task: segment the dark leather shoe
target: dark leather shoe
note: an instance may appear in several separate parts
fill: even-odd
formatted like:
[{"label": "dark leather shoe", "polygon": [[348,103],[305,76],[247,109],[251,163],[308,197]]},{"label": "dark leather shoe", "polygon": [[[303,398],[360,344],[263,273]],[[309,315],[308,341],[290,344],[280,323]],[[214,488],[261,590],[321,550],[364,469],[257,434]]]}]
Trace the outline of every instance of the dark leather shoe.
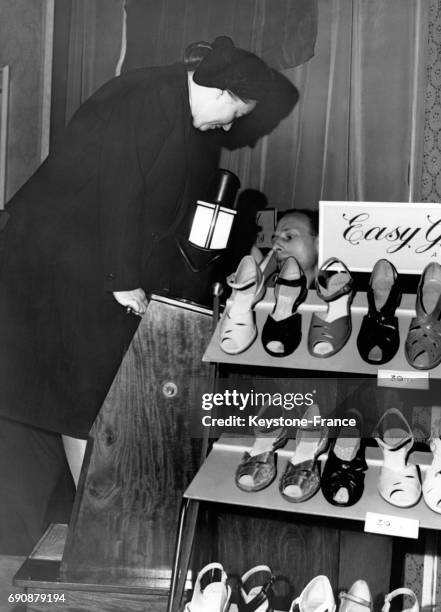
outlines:
[{"label": "dark leather shoe", "polygon": [[394,266],[386,259],[380,259],[375,265],[371,274],[367,296],[369,308],[367,314],[363,319],[357,339],[357,346],[361,357],[368,363],[375,365],[380,365],[386,363],[392,359],[398,350],[400,342],[398,327],[398,320],[395,316],[395,311],[400,302],[401,294],[398,284],[398,273]]}]

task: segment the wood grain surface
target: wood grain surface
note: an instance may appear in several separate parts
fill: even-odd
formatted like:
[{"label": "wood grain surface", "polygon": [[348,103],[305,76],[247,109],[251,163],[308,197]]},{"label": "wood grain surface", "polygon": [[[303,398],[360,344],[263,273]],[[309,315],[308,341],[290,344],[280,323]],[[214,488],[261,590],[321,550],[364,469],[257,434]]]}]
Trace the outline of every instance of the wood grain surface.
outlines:
[{"label": "wood grain surface", "polygon": [[53,594],[64,595],[66,601],[49,604],[40,602],[28,604],[27,612],[47,612],[51,609],[64,612],[165,612],[167,601],[166,597],[107,593],[95,593],[84,591],[50,591],[36,589],[32,591],[35,594],[42,593],[47,597],[49,593]]},{"label": "wood grain surface", "polygon": [[154,569],[162,577],[170,575],[178,514],[182,493],[199,467],[202,429],[200,423],[201,393],[207,391],[209,367],[200,361],[211,330],[211,317],[178,306],[151,301],[94,425],[76,499],[62,564],[62,580],[140,585],[149,584]]}]

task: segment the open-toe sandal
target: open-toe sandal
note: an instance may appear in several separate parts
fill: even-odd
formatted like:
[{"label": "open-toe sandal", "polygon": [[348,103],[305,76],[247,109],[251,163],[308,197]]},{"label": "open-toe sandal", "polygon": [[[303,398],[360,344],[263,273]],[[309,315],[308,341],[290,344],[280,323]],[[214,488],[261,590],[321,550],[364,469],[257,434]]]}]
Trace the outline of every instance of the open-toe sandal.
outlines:
[{"label": "open-toe sandal", "polygon": [[332,588],[328,578],[322,575],[320,575],[312,579],[303,590],[299,597],[292,602],[289,612],[335,612],[336,606]]},{"label": "open-toe sandal", "polygon": [[371,593],[368,584],[363,580],[357,580],[352,585],[349,590],[340,592],[339,597],[340,601],[339,612],[366,612],[371,611],[373,606]]},{"label": "open-toe sandal", "polygon": [[294,257],[287,257],[277,277],[274,290],[275,298],[275,305],[273,311],[267,318],[262,331],[262,343],[266,352],[275,357],[283,357],[292,353],[299,346],[301,339],[301,314],[297,312],[298,307],[307,298],[307,280],[301,267]]},{"label": "open-toe sandal", "polygon": [[441,265],[433,261],[425,267],[417,290],[416,305],[416,315],[411,321],[405,345],[405,353],[408,363],[417,370],[428,370],[434,368],[441,362]]},{"label": "open-toe sandal", "polygon": [[348,507],[358,502],[363,494],[365,474],[367,467],[364,454],[364,447],[362,443],[359,430],[355,428],[345,428],[341,430],[333,445],[328,451],[328,455],[321,478],[321,488],[323,495],[328,502],[334,505]]},{"label": "open-toe sandal", "polygon": [[441,432],[438,428],[438,431],[434,431],[430,440],[430,447],[433,454],[432,464],[427,468],[424,481],[422,487],[423,498],[428,507],[433,511],[441,514]]},{"label": "open-toe sandal", "polygon": [[239,604],[239,612],[273,612],[273,595],[272,586],[274,582],[274,577],[269,567],[265,565],[260,565],[251,569],[241,577],[241,585],[240,590],[241,596],[241,600]]},{"label": "open-toe sandal", "polygon": [[260,268],[252,256],[248,255],[241,260],[236,272],[227,278],[227,283],[233,290],[231,296],[228,300],[220,322],[218,331],[220,346],[223,351],[229,354],[238,354],[246,350],[254,341],[257,335],[257,331],[253,307],[263,296],[265,290],[263,276]]},{"label": "open-toe sandal", "polygon": [[350,306],[354,293],[352,276],[344,263],[336,258],[329,258],[320,268],[316,281],[317,294],[322,300],[328,303],[327,313],[316,312],[312,315],[308,338],[308,349],[311,355],[320,358],[326,358],[332,356],[342,349],[350,337],[352,326],[351,321]]},{"label": "open-toe sandal", "polygon": [[268,441],[268,437],[261,434],[256,436],[254,445],[250,452],[246,451],[243,456],[241,461],[236,470],[235,477],[235,484],[242,490],[248,492],[256,492],[265,488],[271,484],[275,478],[277,473],[276,466],[276,451],[286,443],[287,439],[285,430],[279,429]]},{"label": "open-toe sandal", "polygon": [[417,466],[407,463],[407,456],[413,446],[414,440],[413,434],[407,421],[398,409],[390,408],[383,415],[376,426],[374,436],[383,453],[384,460],[381,468],[378,489],[381,497],[391,504],[398,507],[410,507],[417,503],[421,495],[421,486]]},{"label": "open-toe sandal", "polygon": [[[420,607],[417,598],[415,594],[412,590],[403,587],[395,590],[385,596],[384,604],[381,612],[389,612],[392,600],[396,597],[400,596],[404,596],[408,597],[411,601],[411,607],[401,611],[404,612],[419,612]],[[395,611],[399,609],[394,606]]]},{"label": "open-toe sandal", "polygon": [[320,488],[320,476],[318,462],[319,455],[325,451],[328,441],[328,428],[320,424],[320,414],[317,405],[312,405],[306,412],[303,417],[308,423],[305,427],[299,427],[296,436],[296,447],[293,455],[289,461],[279,484],[279,489],[282,496],[288,501],[296,503],[305,501],[314,495]]},{"label": "open-toe sandal", "polygon": [[400,341],[398,326],[398,319],[395,315],[395,311],[399,304],[401,297],[401,292],[398,285],[398,274],[394,266],[387,259],[380,259],[375,265],[372,272],[367,292],[368,308],[368,313],[364,316],[357,339],[357,345],[360,356],[368,363],[378,365],[386,363],[392,359],[398,350]]},{"label": "open-toe sandal", "polygon": [[185,605],[185,612],[227,612],[230,603],[231,593],[231,588],[227,583],[227,576],[221,563],[210,563],[203,568],[199,573],[195,584],[191,601]]}]

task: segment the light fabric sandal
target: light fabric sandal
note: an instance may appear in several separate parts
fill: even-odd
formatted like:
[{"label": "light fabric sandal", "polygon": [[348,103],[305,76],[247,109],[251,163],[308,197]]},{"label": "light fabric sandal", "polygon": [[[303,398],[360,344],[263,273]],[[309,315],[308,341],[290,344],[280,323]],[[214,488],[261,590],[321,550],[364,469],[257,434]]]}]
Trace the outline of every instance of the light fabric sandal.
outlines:
[{"label": "light fabric sandal", "polygon": [[435,512],[441,514],[441,442],[440,431],[437,435],[432,437],[429,444],[433,454],[433,460],[431,465],[427,469],[425,478],[422,487],[423,498],[428,507]]},{"label": "light fabric sandal", "polygon": [[243,612],[273,612],[272,598],[273,600],[272,586],[274,582],[274,577],[269,567],[265,565],[260,565],[251,569],[241,577],[241,590],[242,605],[239,609]]},{"label": "light fabric sandal", "polygon": [[412,464],[407,464],[407,456],[414,443],[414,438],[410,426],[400,411],[394,408],[390,408],[384,414],[376,426],[374,436],[383,453],[384,460],[378,484],[378,490],[382,498],[392,505],[399,507],[410,507],[417,503],[421,495],[421,486],[417,467]]},{"label": "light fabric sandal", "polygon": [[404,588],[399,588],[386,595],[385,598],[384,604],[382,608],[382,612],[389,612],[392,599],[398,596],[407,596],[411,598],[413,603],[412,603],[411,607],[401,611],[404,612],[419,612],[420,607],[417,599],[415,594],[412,590],[402,587]]},{"label": "light fabric sandal", "polygon": [[226,584],[227,580],[227,576],[221,563],[210,563],[203,568],[199,573],[195,584],[191,601],[187,603],[184,609],[185,612],[226,612],[229,608],[231,596],[231,590],[230,586]]},{"label": "light fabric sandal", "polygon": [[219,340],[221,349],[226,353],[234,355],[245,351],[254,341],[257,335],[257,330],[253,307],[263,296],[265,290],[263,273],[252,255],[247,255],[241,261],[236,272],[227,278],[227,283],[233,290],[231,296],[228,300],[219,325]]},{"label": "light fabric sandal", "polygon": [[352,584],[348,592],[342,591],[339,595],[340,603],[339,612],[366,612],[372,610],[372,596],[368,584],[363,580],[358,580]]},{"label": "light fabric sandal", "polygon": [[335,612],[336,606],[332,589],[329,580],[326,576],[320,575],[309,582],[307,586],[303,590],[299,597],[292,602],[289,612]]}]

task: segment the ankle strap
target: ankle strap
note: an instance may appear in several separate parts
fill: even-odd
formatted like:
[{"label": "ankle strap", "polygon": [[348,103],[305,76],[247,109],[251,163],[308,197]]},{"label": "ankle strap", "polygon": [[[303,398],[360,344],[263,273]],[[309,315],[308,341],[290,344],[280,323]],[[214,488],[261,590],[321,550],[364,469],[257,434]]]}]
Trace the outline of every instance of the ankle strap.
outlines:
[{"label": "ankle strap", "polygon": [[412,607],[406,610],[405,612],[419,612],[419,604],[415,594],[412,590],[404,587],[395,590],[385,596],[384,604],[382,608],[382,612],[389,612],[391,601],[396,597],[402,595],[408,596],[413,599],[413,603]]},{"label": "ankle strap", "polygon": [[372,610],[372,602],[366,600],[360,597],[358,597],[345,591],[342,591],[339,595],[340,600],[345,600],[350,601],[359,605],[367,607],[370,610]]}]

